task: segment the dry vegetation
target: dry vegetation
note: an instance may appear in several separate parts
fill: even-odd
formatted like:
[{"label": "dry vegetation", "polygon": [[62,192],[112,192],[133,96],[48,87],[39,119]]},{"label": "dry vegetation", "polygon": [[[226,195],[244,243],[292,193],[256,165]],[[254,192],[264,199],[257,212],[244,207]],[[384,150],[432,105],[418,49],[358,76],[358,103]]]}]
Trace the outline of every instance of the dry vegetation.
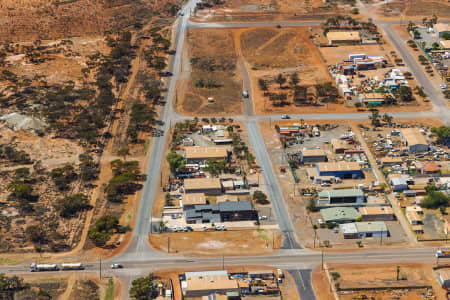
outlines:
[{"label": "dry vegetation", "polygon": [[434,0],[428,1],[422,0],[408,1],[404,1],[396,0],[389,3],[380,6],[374,11],[378,14],[383,17],[396,17],[403,16],[415,19],[420,19],[423,17],[431,17],[433,14],[441,18],[450,18],[450,9],[448,1],[444,0]]},{"label": "dry vegetation", "polygon": [[[236,114],[241,112],[241,83],[236,73],[236,67],[237,61],[232,34],[232,30],[202,29],[191,30],[188,34],[189,54],[191,69],[190,80],[188,84],[188,90],[182,100],[180,109],[187,114],[206,115]],[[213,98],[213,102],[208,102],[209,97]]]},{"label": "dry vegetation", "polygon": [[[0,30],[0,39],[9,40],[0,45],[0,115],[2,119],[0,130],[0,164],[2,171],[0,200],[1,213],[0,252],[65,251],[72,249],[86,237],[86,227],[95,222],[88,235],[95,243],[87,245],[106,246],[113,234],[121,235],[130,228],[119,224],[131,224],[132,220],[123,216],[130,209],[131,197],[141,186],[143,165],[131,158],[141,159],[148,149],[145,142],[151,134],[155,134],[156,110],[160,102],[163,83],[158,73],[165,68],[170,44],[170,24],[178,6],[168,2],[151,5],[146,2],[115,1],[99,2],[79,0],[54,2],[42,1],[1,1],[0,14],[7,12],[6,24]],[[82,13],[85,9],[97,14],[95,18]],[[33,22],[39,22],[52,30],[36,27]],[[95,31],[90,31],[89,22],[95,23]],[[101,35],[106,29],[118,32]],[[60,40],[40,40],[59,36]],[[78,20],[79,16],[86,18],[86,23]],[[76,33],[80,37],[68,38]],[[47,24],[39,18],[47,18]],[[54,14],[61,18],[50,18]]]}]

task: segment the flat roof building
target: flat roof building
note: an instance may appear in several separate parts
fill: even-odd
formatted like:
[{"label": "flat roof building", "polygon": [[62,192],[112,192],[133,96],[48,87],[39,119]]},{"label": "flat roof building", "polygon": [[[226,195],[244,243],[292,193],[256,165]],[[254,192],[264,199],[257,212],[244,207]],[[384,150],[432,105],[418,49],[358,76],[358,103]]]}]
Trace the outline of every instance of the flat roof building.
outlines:
[{"label": "flat roof building", "polygon": [[184,208],[198,204],[206,204],[206,198],[204,193],[184,193],[182,197],[182,203]]},{"label": "flat roof building", "polygon": [[224,160],[229,160],[230,153],[228,149],[224,147],[208,147],[192,146],[188,146],[183,149],[185,149],[184,158],[185,156],[187,164],[200,163],[204,163],[207,159]]},{"label": "flat roof building", "polygon": [[341,223],[352,222],[356,220],[357,218],[361,216],[360,214],[355,208],[351,207],[333,207],[331,208],[325,208],[320,210],[320,212],[325,222]]},{"label": "flat roof building", "polygon": [[424,152],[428,151],[429,147],[427,142],[424,136],[420,133],[419,129],[415,128],[404,128],[406,129],[401,129],[401,136],[404,144],[408,147],[408,151],[412,153],[417,153]]},{"label": "flat roof building", "polygon": [[222,193],[222,186],[220,178],[185,178],[184,181],[184,185],[185,193],[189,194],[190,193],[202,193],[208,195],[218,195]]},{"label": "flat roof building", "polygon": [[328,161],[327,156],[324,150],[320,149],[304,149],[299,153],[300,157],[300,162],[303,163],[326,162]]},{"label": "flat roof building", "polygon": [[211,204],[195,205],[191,208],[184,210],[185,219],[188,224],[216,223],[234,221],[258,221],[258,212],[253,209],[251,201],[236,201],[234,202],[220,202],[216,204]]},{"label": "flat roof building", "polygon": [[340,224],[339,227],[345,239],[346,238],[356,238],[361,239],[369,237],[388,237],[389,233],[388,229],[385,223],[380,221],[375,221],[373,222],[358,222],[352,223]]},{"label": "flat roof building", "polygon": [[357,31],[331,31],[327,33],[327,38],[330,44],[360,44],[361,42],[361,37],[359,32]]},{"label": "flat roof building", "polygon": [[394,220],[395,216],[391,207],[389,206],[365,206],[363,207],[359,207],[359,211],[364,221],[385,221]]},{"label": "flat roof building", "polygon": [[343,189],[339,190],[328,190],[322,191],[318,193],[318,206],[338,205],[347,204],[360,204],[364,203],[365,199],[363,191],[359,189]]},{"label": "flat roof building", "polygon": [[450,288],[450,270],[448,269],[441,269],[436,271],[438,276],[438,279],[443,289],[449,290]]},{"label": "flat roof building", "polygon": [[418,225],[422,223],[422,219],[421,218],[417,212],[413,210],[408,210],[410,211],[406,211],[406,216],[408,220],[411,225]]},{"label": "flat roof building", "polygon": [[331,176],[338,177],[342,179],[354,179],[364,177],[362,172],[361,167],[357,162],[323,162],[321,163],[317,163],[316,166],[319,176]]},{"label": "flat roof building", "polygon": [[350,148],[348,142],[344,140],[338,139],[332,139],[331,141],[331,145],[333,150],[336,154],[340,153],[344,153],[344,151],[349,149]]}]

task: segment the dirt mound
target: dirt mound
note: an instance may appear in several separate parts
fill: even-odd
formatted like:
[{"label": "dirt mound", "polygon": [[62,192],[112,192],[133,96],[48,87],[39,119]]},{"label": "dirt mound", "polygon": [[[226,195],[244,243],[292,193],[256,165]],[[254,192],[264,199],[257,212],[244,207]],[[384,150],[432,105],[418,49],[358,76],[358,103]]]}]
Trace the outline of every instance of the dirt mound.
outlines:
[{"label": "dirt mound", "polygon": [[0,121],[3,121],[7,127],[15,131],[22,130],[32,130],[36,132],[43,132],[48,125],[44,122],[36,118],[30,117],[14,112],[0,117]]}]

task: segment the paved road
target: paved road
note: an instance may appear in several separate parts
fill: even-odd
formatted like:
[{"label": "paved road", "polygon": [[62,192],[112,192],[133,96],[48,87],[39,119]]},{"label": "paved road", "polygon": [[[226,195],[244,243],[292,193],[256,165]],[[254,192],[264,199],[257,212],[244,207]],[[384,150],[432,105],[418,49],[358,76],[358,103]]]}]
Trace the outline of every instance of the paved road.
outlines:
[{"label": "paved road", "polygon": [[279,226],[284,238],[282,248],[289,249],[298,249],[300,247],[296,241],[294,232],[294,228],[286,208],[285,202],[272,167],[272,164],[264,144],[258,125],[254,120],[246,123],[249,139],[255,154],[258,163],[262,170],[263,177],[267,193],[272,202],[272,206],[276,215]]},{"label": "paved road", "polygon": [[[147,259],[152,256],[163,256],[151,248],[148,243],[148,235],[150,231],[151,214],[154,201],[156,196],[157,186],[159,182],[159,172],[164,152],[166,137],[165,135],[160,137],[154,137],[152,141],[150,159],[147,168],[147,178],[143,190],[139,209],[132,240],[127,248],[118,258],[126,259],[130,257],[134,259]],[[173,110],[173,101],[176,91],[176,83],[180,75],[181,57],[189,16],[188,12],[195,7],[195,4],[200,0],[191,0],[185,5],[181,11],[184,12],[184,16],[180,17],[176,28],[176,34],[174,42],[176,53],[169,63],[169,71],[173,73],[173,76],[169,78],[167,83],[168,89],[166,96],[167,104],[161,108],[159,119],[164,121],[164,125],[159,128],[167,134],[172,120],[179,117]]]},{"label": "paved road", "polygon": [[313,288],[312,287],[311,280],[311,276],[312,270],[310,269],[290,269],[288,270],[287,270],[291,275],[295,281],[298,292],[301,298],[301,300],[314,300],[316,299]]}]

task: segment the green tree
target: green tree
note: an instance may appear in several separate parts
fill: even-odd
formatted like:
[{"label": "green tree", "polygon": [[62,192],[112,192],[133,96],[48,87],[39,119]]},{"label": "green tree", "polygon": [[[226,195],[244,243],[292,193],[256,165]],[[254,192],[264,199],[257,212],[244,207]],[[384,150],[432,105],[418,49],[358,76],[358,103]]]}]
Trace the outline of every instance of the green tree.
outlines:
[{"label": "green tree", "polygon": [[25,231],[27,238],[31,241],[36,244],[46,244],[47,242],[47,237],[46,230],[42,227],[44,226],[36,225],[31,225],[27,227]]},{"label": "green tree", "polygon": [[386,113],[382,116],[383,123],[384,122],[388,124],[391,124],[393,120],[393,117],[391,116]]},{"label": "green tree", "polygon": [[313,212],[317,211],[317,207],[315,199],[311,198],[311,200],[310,198],[306,207],[307,210],[311,212]]},{"label": "green tree", "polygon": [[443,206],[447,207],[450,201],[450,196],[448,196],[444,193],[439,191],[429,191],[428,193],[427,191],[427,195],[425,198],[420,204],[422,207],[435,209],[442,206]]},{"label": "green tree", "polygon": [[295,88],[298,84],[300,81],[299,76],[298,78],[298,74],[299,73],[295,72],[291,74],[290,79],[290,84]]},{"label": "green tree", "polygon": [[154,279],[153,274],[149,274],[148,276],[139,278],[134,280],[133,279],[132,285],[129,292],[132,299],[140,300],[144,300],[153,299],[154,287]]},{"label": "green tree", "polygon": [[62,191],[67,189],[69,188],[69,184],[76,180],[78,176],[73,166],[71,165],[67,165],[61,168],[57,168],[53,169],[50,173],[50,175],[58,189]]},{"label": "green tree", "polygon": [[381,125],[380,122],[380,116],[378,112],[379,111],[373,111],[371,115],[370,114],[369,118],[371,121],[372,126],[377,127],[379,127]]},{"label": "green tree", "polygon": [[257,190],[258,191],[255,191],[253,195],[253,199],[256,203],[261,204],[268,204],[269,202],[268,198],[267,200],[267,195],[261,191]]},{"label": "green tree", "polygon": [[88,233],[88,237],[93,241],[96,246],[104,246],[109,240],[112,234],[119,231],[119,222],[117,218],[111,215],[104,215],[98,219],[93,227],[89,229]]},{"label": "green tree", "polygon": [[265,80],[261,78],[259,78],[258,81],[259,86],[262,91],[267,91],[268,89],[267,83],[266,80]]},{"label": "green tree", "polygon": [[286,78],[280,73],[275,79],[275,82],[279,84],[280,85],[280,89],[281,89],[283,84],[286,82]]},{"label": "green tree", "polygon": [[436,138],[436,142],[440,144],[444,144],[449,142],[450,140],[450,127],[446,126],[441,126],[439,127],[435,127],[431,128],[431,130],[432,136]]},{"label": "green tree", "polygon": [[78,212],[89,209],[92,209],[92,207],[89,203],[88,198],[85,194],[80,193],[58,199],[54,205],[55,208],[63,218],[70,218],[75,216]]},{"label": "green tree", "polygon": [[184,168],[185,162],[183,156],[175,152],[171,152],[167,154],[166,159],[169,164],[169,167],[172,174],[175,175],[180,169]]},{"label": "green tree", "polygon": [[127,147],[122,147],[124,148],[120,148],[117,152],[117,155],[123,157],[125,159],[127,155],[131,154],[130,153],[130,149]]},{"label": "green tree", "polygon": [[213,176],[215,177],[222,173],[225,169],[226,165],[226,160],[218,161],[214,159],[208,159],[206,162],[207,167],[203,168]]}]

